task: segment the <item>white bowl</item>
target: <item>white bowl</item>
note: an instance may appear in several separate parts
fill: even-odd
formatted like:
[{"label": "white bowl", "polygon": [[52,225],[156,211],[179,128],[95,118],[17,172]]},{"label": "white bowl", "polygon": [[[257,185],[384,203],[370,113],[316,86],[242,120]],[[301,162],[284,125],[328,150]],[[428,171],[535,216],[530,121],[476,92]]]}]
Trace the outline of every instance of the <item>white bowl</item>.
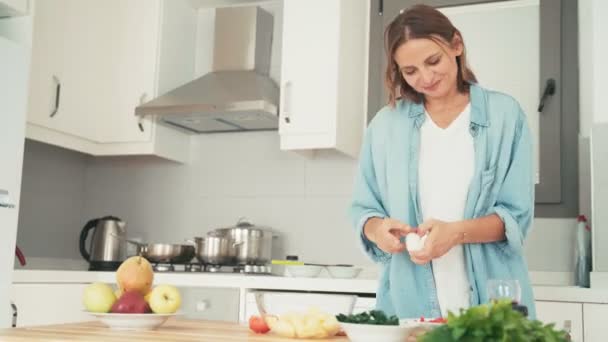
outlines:
[{"label": "white bowl", "polygon": [[308,278],[316,277],[319,275],[323,268],[322,266],[308,265],[286,265],[287,273],[292,277],[310,277]]},{"label": "white bowl", "polygon": [[328,266],[327,269],[329,274],[334,278],[343,278],[350,279],[354,278],[358,276],[362,269],[357,267],[335,266]]},{"label": "white bowl", "polygon": [[366,324],[344,323],[339,323],[351,342],[368,342],[372,341],[393,342],[402,342],[406,341],[412,329],[410,326],[400,325],[376,325]]},{"label": "white bowl", "polygon": [[176,313],[172,314],[157,314],[153,313],[141,314],[107,313],[98,313],[88,312],[112,330],[133,331],[153,330],[153,329],[157,328],[166,322],[170,317],[180,315]]},{"label": "white bowl", "polygon": [[404,319],[400,320],[400,325],[403,326],[407,327],[411,329],[411,332],[426,331],[428,331],[427,332],[445,324],[446,323],[442,323],[430,322],[431,319],[423,321],[422,323],[419,319]]}]

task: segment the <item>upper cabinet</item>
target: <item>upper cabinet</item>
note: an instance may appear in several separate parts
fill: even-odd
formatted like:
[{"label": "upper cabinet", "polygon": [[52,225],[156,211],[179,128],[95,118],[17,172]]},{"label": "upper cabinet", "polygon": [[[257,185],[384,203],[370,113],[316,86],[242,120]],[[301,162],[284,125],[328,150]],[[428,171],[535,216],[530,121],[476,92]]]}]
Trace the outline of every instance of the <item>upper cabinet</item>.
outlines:
[{"label": "upper cabinet", "polygon": [[[158,95],[159,83],[158,75],[166,71],[161,69],[167,65],[175,66],[181,63],[161,63],[163,44],[178,37],[162,35],[163,24],[168,21],[177,26],[170,29],[174,32],[180,32],[180,25],[186,25],[185,21],[168,20],[165,11],[173,14],[172,2],[157,0],[57,0],[53,1],[36,1],[34,6],[32,56],[27,133],[28,138],[93,155],[154,155],[182,162],[188,159],[189,136],[158,124],[154,119],[140,119],[133,114],[137,105]],[[196,11],[189,7],[191,21],[196,21]],[[183,56],[194,52],[194,41],[190,46]]]},{"label": "upper cabinet", "polygon": [[283,11],[282,52],[281,61],[281,94],[279,126],[281,150],[304,150],[333,149],[352,156],[358,156],[365,122],[367,103],[367,54],[370,2],[362,0],[284,0]]},{"label": "upper cabinet", "polygon": [[28,0],[0,0],[0,18],[5,17],[9,17],[25,15],[28,9]]}]

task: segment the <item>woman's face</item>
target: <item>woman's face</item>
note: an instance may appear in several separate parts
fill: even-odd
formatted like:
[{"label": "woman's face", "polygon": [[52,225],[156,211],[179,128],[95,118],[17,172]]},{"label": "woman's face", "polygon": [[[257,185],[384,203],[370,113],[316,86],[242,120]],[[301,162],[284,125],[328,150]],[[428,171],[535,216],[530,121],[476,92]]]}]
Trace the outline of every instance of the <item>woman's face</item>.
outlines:
[{"label": "woman's face", "polygon": [[455,43],[453,47],[446,43],[441,45],[432,39],[420,38],[422,39],[411,39],[397,48],[394,59],[398,66],[404,79],[412,88],[426,97],[435,98],[440,98],[445,96],[456,88],[458,68],[456,61],[456,57],[462,54],[462,43]]}]

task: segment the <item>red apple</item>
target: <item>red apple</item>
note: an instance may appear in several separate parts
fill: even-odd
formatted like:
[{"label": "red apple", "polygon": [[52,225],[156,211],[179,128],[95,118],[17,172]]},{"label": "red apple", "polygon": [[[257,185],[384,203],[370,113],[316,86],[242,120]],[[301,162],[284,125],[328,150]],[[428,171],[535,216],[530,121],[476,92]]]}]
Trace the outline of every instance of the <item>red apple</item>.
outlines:
[{"label": "red apple", "polygon": [[151,311],[149,304],[145,300],[143,295],[138,291],[128,291],[122,294],[122,295],[113,305],[111,309],[111,313],[124,313],[126,314],[131,313],[150,313]]}]

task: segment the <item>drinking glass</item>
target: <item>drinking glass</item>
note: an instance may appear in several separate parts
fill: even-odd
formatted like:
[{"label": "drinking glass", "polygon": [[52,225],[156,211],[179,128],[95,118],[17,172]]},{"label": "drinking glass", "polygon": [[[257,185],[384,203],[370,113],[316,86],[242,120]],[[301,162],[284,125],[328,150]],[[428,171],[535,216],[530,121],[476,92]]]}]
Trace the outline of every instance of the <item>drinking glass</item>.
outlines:
[{"label": "drinking glass", "polygon": [[521,290],[519,282],[517,280],[497,279],[489,279],[487,286],[488,294],[490,301],[500,300],[507,299],[511,300],[514,304],[518,304],[521,300]]}]

